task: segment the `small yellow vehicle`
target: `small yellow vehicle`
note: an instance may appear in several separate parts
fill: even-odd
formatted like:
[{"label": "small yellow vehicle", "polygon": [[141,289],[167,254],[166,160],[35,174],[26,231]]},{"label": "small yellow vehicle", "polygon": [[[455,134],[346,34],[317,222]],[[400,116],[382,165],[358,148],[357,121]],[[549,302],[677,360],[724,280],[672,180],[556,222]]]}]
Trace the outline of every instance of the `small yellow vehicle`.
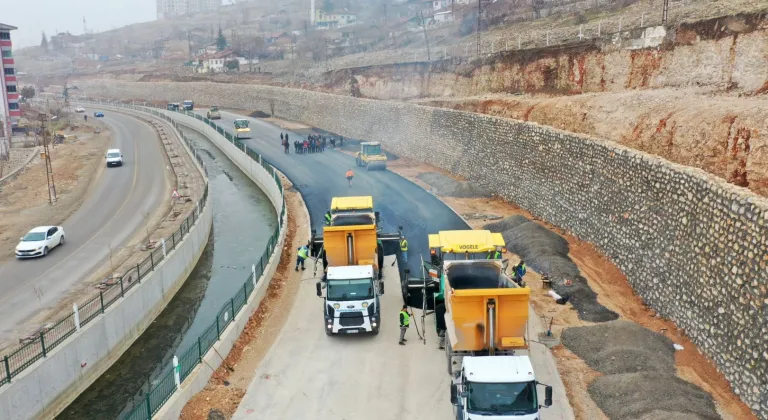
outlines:
[{"label": "small yellow vehicle", "polygon": [[366,167],[366,170],[375,170],[377,169],[386,170],[387,158],[381,148],[381,144],[378,142],[361,142],[361,151],[356,154],[356,164],[360,167]]}]

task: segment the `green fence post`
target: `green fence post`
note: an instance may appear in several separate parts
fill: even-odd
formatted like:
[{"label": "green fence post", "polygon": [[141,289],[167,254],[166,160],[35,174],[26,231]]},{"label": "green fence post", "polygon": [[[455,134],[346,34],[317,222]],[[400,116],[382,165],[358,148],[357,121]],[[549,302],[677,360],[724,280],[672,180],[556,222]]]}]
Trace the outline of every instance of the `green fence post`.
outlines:
[{"label": "green fence post", "polygon": [[150,252],[150,258],[152,270],[154,271],[155,267],[154,266],[153,256],[153,252]]},{"label": "green fence post", "polygon": [[40,332],[40,338],[42,349],[43,357],[47,357],[47,353],[44,340],[44,333],[42,332]]},{"label": "green fence post", "polygon": [[11,372],[9,363],[9,359],[7,355],[5,356],[4,357],[4,364],[5,366],[7,383],[10,383],[11,381]]},{"label": "green fence post", "polygon": [[152,412],[151,408],[150,397],[151,388],[147,391],[146,398],[147,418],[149,420],[151,420],[152,416]]},{"label": "green fence post", "polygon": [[124,289],[123,278],[121,275],[120,279],[121,297],[124,297]]},{"label": "green fence post", "polygon": [[220,325],[218,313],[216,319],[217,336],[217,340],[220,339]]},{"label": "green fence post", "polygon": [[247,287],[248,281],[247,281],[243,284],[244,294],[244,301],[245,299],[244,306],[246,301],[247,303],[248,298],[248,294]]},{"label": "green fence post", "polygon": [[137,270],[137,275],[139,282],[141,279],[140,265],[138,262],[136,266]]},{"label": "green fence post", "polygon": [[104,304],[103,291],[100,291],[100,297],[101,309],[101,313],[104,314]]},{"label": "green fence post", "polygon": [[233,297],[229,300],[231,301],[232,319],[234,319],[235,315],[234,302],[234,297]]},{"label": "green fence post", "polygon": [[203,357],[201,341],[200,337],[199,335],[197,341],[198,347],[199,359],[198,363],[202,363]]}]

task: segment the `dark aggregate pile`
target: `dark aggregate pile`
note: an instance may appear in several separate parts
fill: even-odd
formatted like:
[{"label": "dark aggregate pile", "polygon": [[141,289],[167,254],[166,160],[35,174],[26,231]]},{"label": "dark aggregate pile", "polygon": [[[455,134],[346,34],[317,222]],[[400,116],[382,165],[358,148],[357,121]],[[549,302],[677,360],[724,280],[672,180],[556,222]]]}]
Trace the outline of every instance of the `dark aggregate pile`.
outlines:
[{"label": "dark aggregate pile", "polygon": [[464,198],[485,198],[492,197],[490,193],[484,189],[466,181],[458,181],[442,174],[430,172],[419,174],[417,178],[426,183],[435,190],[436,194],[449,197]]},{"label": "dark aggregate pile", "polygon": [[675,372],[674,356],[675,352],[672,341],[663,335],[651,331],[633,322],[621,320],[591,326],[567,328],[563,333],[561,339],[563,344],[570,350],[582,359],[593,369],[607,375],[612,374],[642,372]]},{"label": "dark aggregate pile", "polygon": [[698,387],[675,376],[674,370],[666,374],[655,372],[618,374],[600,377],[593,381],[588,388],[589,394],[607,416],[613,420],[636,420],[641,418],[657,420],[675,418],[697,420],[717,420],[721,419],[709,394]]},{"label": "dark aggregate pile", "polygon": [[[571,298],[569,302],[578,312],[580,319],[592,322],[605,322],[614,320],[618,318],[617,314],[597,302],[597,295],[590,287],[585,278],[581,276],[578,268],[568,256],[569,248],[567,241],[559,235],[532,221],[523,216],[512,216],[503,220],[485,225],[484,229],[501,233],[509,250],[522,258],[530,268],[539,273],[548,273],[553,280],[553,289],[562,296],[566,295]],[[561,280],[568,279],[572,280],[572,285],[566,287]]]},{"label": "dark aggregate pile", "polygon": [[697,386],[677,377],[674,357],[675,351],[671,340],[630,321],[620,320],[592,326],[567,328],[562,335],[562,342],[568,349],[581,358],[593,369],[605,375],[597,378],[587,387],[590,396],[605,414],[612,420],[711,420],[720,419],[710,395]]}]

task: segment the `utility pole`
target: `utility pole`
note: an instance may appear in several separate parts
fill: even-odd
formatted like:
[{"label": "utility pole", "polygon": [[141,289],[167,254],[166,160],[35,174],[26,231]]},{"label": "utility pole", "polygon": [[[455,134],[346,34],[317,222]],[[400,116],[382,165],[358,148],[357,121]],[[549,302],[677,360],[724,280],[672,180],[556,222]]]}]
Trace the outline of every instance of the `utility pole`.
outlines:
[{"label": "utility pole", "polygon": [[44,156],[46,167],[47,180],[50,204],[54,204],[57,200],[54,178],[49,147],[49,142],[48,127],[47,123],[49,118],[47,114],[43,113],[39,115],[42,134],[42,140],[44,151]]},{"label": "utility pole", "polygon": [[420,13],[421,22],[425,38],[426,46],[427,49],[428,61],[431,62],[431,56],[430,52],[429,43],[426,25],[425,20],[423,14],[423,10],[421,10]]},{"label": "utility pole", "polygon": [[495,0],[478,0],[477,18],[476,35],[476,47],[478,57],[481,53],[481,38],[480,33],[481,17],[484,5],[486,6]]},{"label": "utility pole", "polygon": [[191,60],[192,60],[191,33],[190,31],[187,31],[188,50],[188,59]]},{"label": "utility pole", "polygon": [[663,10],[662,21],[662,25],[666,25],[668,20],[668,16],[669,0],[664,0],[663,3]]}]

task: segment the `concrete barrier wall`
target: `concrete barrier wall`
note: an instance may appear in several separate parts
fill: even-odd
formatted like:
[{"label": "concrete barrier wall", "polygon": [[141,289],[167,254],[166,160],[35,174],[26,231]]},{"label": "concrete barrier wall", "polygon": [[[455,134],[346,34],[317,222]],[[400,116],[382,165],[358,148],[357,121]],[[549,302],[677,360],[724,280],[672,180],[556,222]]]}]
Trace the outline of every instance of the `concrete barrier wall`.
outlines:
[{"label": "concrete barrier wall", "polygon": [[394,153],[434,165],[475,182],[503,198],[597,246],[621,268],[638,294],[663,316],[675,321],[716,364],[743,400],[762,418],[768,418],[768,243],[768,200],[706,173],[611,143],[528,123],[471,113],[392,102],[369,100],[291,89],[264,86],[206,83],[150,83],[103,81],[82,81],[77,84],[87,95],[130,99],[139,98],[174,101],[184,97],[200,103],[243,109],[258,110],[358,139],[377,140]]},{"label": "concrete barrier wall", "polygon": [[11,383],[0,388],[0,420],[21,420],[34,418],[51,419],[61,411],[115,362],[148,327],[181,287],[196,264],[208,240],[212,223],[213,213],[210,199],[200,213],[197,221],[174,250],[169,253],[141,283],[128,291],[125,296],[106,309],[105,313],[96,318],[14,379]]}]

